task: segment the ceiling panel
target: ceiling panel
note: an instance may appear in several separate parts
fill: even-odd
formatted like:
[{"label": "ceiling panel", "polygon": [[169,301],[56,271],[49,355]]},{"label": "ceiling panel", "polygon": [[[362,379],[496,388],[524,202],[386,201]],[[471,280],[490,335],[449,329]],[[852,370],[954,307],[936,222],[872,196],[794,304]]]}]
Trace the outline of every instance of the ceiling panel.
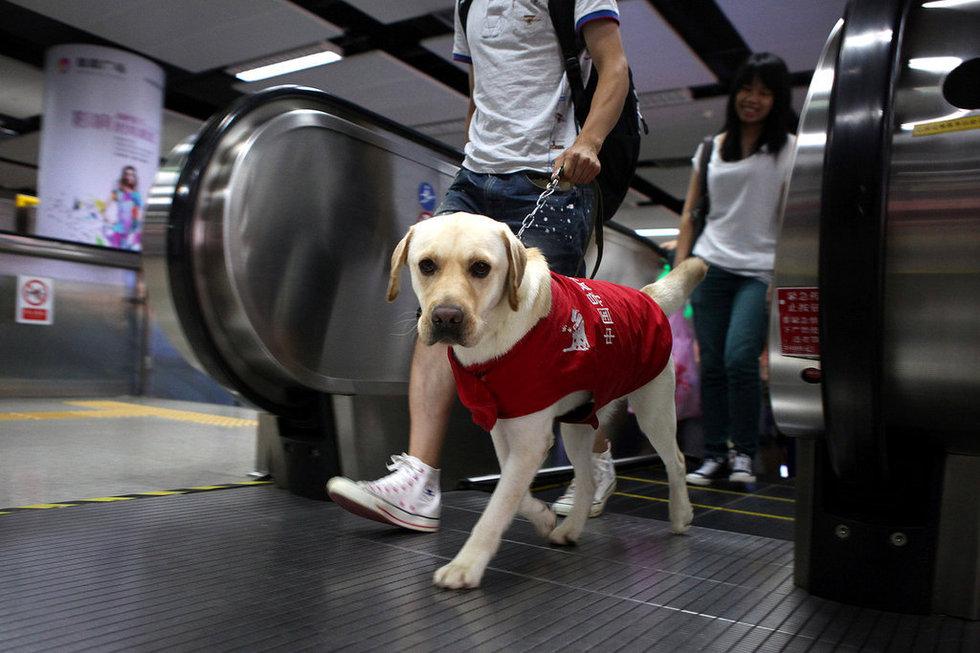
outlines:
[{"label": "ceiling panel", "polygon": [[31,166],[36,166],[38,161],[38,156],[40,136],[40,132],[33,132],[28,134],[11,138],[0,140],[0,157],[12,160],[26,163]]},{"label": "ceiling panel", "polygon": [[684,104],[674,104],[651,108],[640,108],[649,128],[649,133],[642,140],[641,159],[673,159],[690,157],[697,145],[705,135],[719,131],[722,127],[727,99],[721,97],[695,101]]},{"label": "ceiling panel", "polygon": [[380,22],[386,24],[392,23],[428,14],[452,9],[454,4],[453,0],[346,0],[349,4]]},{"label": "ceiling panel", "polygon": [[784,0],[715,0],[753,51],[769,51],[783,58],[791,71],[810,70],[815,68],[820,53],[833,27],[842,15],[846,4],[846,0],[823,0],[808,2],[788,2]]},{"label": "ceiling panel", "polygon": [[17,4],[159,60],[191,72],[199,72],[259,58],[303,46],[340,35],[340,30],[312,14],[285,0],[132,0],[11,0]]},{"label": "ceiling panel", "polygon": [[[163,122],[161,156],[196,130],[207,116],[224,108],[237,94],[289,83],[321,89],[460,148],[468,99],[445,84],[460,83],[452,75],[469,68],[453,61],[453,70],[432,70],[451,58],[452,36],[447,17],[454,0],[57,0],[0,0],[0,68],[0,115],[35,126],[43,108],[43,73],[38,67],[45,48],[69,38],[84,42],[87,35],[163,62],[176,68]],[[650,132],[643,141],[641,158],[657,164],[640,170],[642,176],[663,191],[677,198],[684,196],[691,153],[703,136],[722,126],[725,99],[700,44],[695,52],[648,0],[620,0],[622,36]],[[741,39],[752,49],[773,51],[785,58],[793,72],[811,71],[829,32],[847,0],[714,0]],[[228,66],[271,56],[326,39],[350,45],[355,53],[339,63],[250,84],[240,83],[221,71]],[[39,133],[0,139],[0,187],[30,187],[35,183]],[[397,32],[383,27],[420,18],[407,32],[423,39],[419,45],[437,57],[414,57],[411,42],[382,51]],[[688,39],[701,23],[691,13],[700,3],[675,0]],[[630,213],[630,220],[670,216],[670,212],[643,205]],[[794,104],[798,111],[805,89],[798,88]],[[349,21],[342,30],[315,11],[339,23]],[[697,89],[699,99],[691,99],[690,89]],[[420,20],[435,12],[437,19]]]},{"label": "ceiling panel", "polygon": [[43,72],[34,66],[5,57],[0,57],[0,71],[2,71],[2,90],[0,90],[0,113],[17,118],[24,119],[40,115],[43,108]]},{"label": "ceiling panel", "polygon": [[646,0],[624,0],[620,2],[621,32],[624,47],[634,75],[634,84],[639,92],[660,91],[716,83],[716,79],[705,65],[695,57],[693,52],[662,19]]},{"label": "ceiling panel", "polygon": [[460,69],[468,72],[470,68],[469,64],[453,60],[452,54],[454,39],[452,35],[424,39],[420,44],[427,49],[453,64]]},{"label": "ceiling panel", "polygon": [[315,88],[350,101],[397,122],[410,126],[420,125],[439,120],[457,120],[465,117],[468,101],[466,97],[424,75],[417,70],[382,52],[372,52],[343,59],[339,62],[257,82],[236,84],[235,88],[247,93],[283,84],[294,84]]},{"label": "ceiling panel", "polygon": [[160,140],[160,157],[166,157],[173,148],[187,139],[187,137],[195,133],[204,122],[170,111],[165,111],[163,116]]},{"label": "ceiling panel", "polygon": [[22,166],[9,164],[0,160],[0,179],[4,180],[3,187],[11,189],[32,188],[36,183],[36,171],[30,168],[26,168]]}]

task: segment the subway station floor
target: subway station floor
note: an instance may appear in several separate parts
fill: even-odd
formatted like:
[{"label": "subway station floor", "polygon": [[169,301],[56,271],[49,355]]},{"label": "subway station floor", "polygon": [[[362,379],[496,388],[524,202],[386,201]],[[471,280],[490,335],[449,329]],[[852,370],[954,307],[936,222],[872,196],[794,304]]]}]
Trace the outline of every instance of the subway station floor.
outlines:
[{"label": "subway station floor", "polygon": [[[477,486],[445,493],[441,529],[435,534],[411,533],[358,518],[330,503],[298,497],[253,477],[256,413],[239,408],[123,397],[110,400],[0,399],[0,650],[13,651],[750,651],[980,651],[980,623],[939,616],[902,615],[841,604],[811,596],[793,585],[793,480],[763,479],[753,487],[690,488],[696,516],[689,535],[672,536],[667,525],[664,476],[656,464],[618,468],[618,488],[601,517],[590,520],[581,542],[575,547],[550,547],[520,518],[510,527],[478,590],[455,592],[432,587],[431,574],[457,552],[490,496]],[[561,484],[544,482],[536,486],[536,495],[548,500],[561,493]]]}]

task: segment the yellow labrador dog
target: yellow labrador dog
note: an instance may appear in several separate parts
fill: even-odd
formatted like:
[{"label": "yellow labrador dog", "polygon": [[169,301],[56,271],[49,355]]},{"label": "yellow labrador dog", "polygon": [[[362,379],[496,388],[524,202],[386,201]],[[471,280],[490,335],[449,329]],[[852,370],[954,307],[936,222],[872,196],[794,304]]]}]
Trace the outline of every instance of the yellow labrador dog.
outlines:
[{"label": "yellow labrador dog", "polygon": [[[590,458],[598,409],[623,396],[628,398],[641,427],[666,465],[669,482],[670,520],[674,533],[686,532],[693,514],[685,486],[685,464],[675,439],[674,374],[666,316],[682,306],[707,269],[701,260],[691,258],[662,279],[638,291],[596,280],[571,279],[550,273],[544,256],[535,248],[525,248],[506,225],[484,216],[457,213],[431,218],[412,227],[393,252],[387,297],[390,302],[399,294],[401,267],[407,264],[421,309],[417,328],[423,343],[449,343],[451,361],[461,399],[473,412],[475,421],[490,431],[501,470],[500,480],[468,540],[453,560],[434,573],[435,585],[446,588],[476,588],[516,512],[522,514],[548,542],[560,545],[574,544],[583,532],[594,490]],[[546,504],[530,495],[530,486],[553,441],[552,426],[556,419],[564,422],[560,431],[575,474],[576,491],[573,508],[561,524]],[[599,419],[610,409],[598,410]]]}]

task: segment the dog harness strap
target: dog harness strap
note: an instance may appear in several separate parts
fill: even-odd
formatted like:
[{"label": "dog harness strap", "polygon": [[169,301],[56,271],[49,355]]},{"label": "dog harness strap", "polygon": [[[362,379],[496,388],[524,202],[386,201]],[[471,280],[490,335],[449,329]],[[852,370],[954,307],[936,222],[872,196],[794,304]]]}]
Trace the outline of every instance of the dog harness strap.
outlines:
[{"label": "dog harness strap", "polygon": [[552,273],[552,309],[509,351],[500,358],[464,368],[450,349],[449,356],[461,401],[471,410],[475,423],[489,431],[499,418],[515,418],[542,410],[573,392],[584,390],[592,392],[594,406],[585,414],[576,414],[574,422],[598,425],[596,412],[611,401],[637,389],[657,376],[668,363],[672,342],[668,319],[652,299],[640,291],[601,281],[570,278]]}]

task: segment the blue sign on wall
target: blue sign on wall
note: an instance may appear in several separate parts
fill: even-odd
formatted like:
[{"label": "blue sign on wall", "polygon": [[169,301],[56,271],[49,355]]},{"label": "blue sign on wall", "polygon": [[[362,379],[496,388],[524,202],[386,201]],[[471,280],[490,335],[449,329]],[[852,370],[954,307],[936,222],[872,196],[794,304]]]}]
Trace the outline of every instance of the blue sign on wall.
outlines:
[{"label": "blue sign on wall", "polygon": [[419,185],[418,192],[418,200],[422,208],[426,211],[432,212],[436,205],[436,197],[433,186],[427,182],[424,182]]}]

